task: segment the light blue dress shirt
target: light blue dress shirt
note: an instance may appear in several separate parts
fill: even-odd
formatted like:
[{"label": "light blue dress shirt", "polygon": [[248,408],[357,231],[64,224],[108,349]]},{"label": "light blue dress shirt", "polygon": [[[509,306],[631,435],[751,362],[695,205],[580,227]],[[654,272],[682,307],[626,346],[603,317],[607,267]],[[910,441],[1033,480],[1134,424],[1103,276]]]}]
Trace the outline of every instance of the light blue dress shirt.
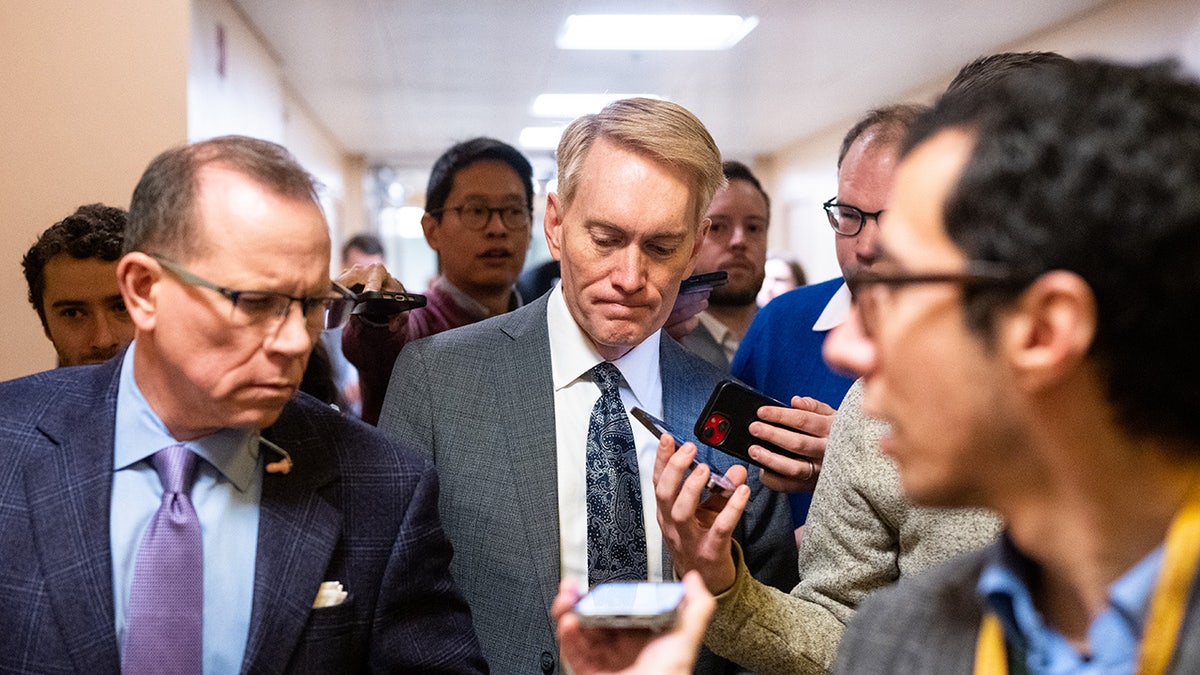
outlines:
[{"label": "light blue dress shirt", "polygon": [[1108,605],[1092,622],[1088,630],[1088,643],[1092,653],[1086,658],[1080,655],[1061,633],[1044,623],[1028,589],[1029,568],[1032,563],[1016,550],[1006,536],[1002,538],[1001,554],[986,564],[977,586],[979,592],[1004,625],[1006,639],[1015,644],[1017,651],[1025,655],[1025,664],[1031,673],[1061,675],[1125,675],[1135,672],[1140,643],[1151,596],[1162,565],[1164,550],[1160,545],[1109,587]]},{"label": "light blue dress shirt", "polygon": [[[262,473],[259,467],[258,434],[252,431],[228,429],[183,444],[206,461],[199,462],[191,497],[201,523],[204,566],[203,672],[207,675],[239,673],[248,637],[252,607]],[[144,532],[161,502],[162,485],[148,458],[160,449],[177,443],[144,398],[135,381],[133,363],[136,344],[131,344],[123,358],[117,399],[110,532],[112,555],[115,625],[119,648],[123,652],[128,604],[138,548]]]}]

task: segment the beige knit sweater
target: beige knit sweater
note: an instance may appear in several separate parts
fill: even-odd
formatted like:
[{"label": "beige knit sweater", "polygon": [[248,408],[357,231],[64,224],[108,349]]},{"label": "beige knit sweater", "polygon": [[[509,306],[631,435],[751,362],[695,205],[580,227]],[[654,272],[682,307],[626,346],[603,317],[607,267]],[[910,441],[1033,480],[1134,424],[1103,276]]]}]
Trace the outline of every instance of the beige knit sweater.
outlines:
[{"label": "beige knit sweater", "polygon": [[993,514],[982,511],[916,508],[903,497],[895,464],[878,450],[878,441],[887,426],[862,414],[862,380],[852,385],[835,418],[820,479],[815,492],[799,554],[800,582],[789,595],[755,581],[749,574],[734,544],[738,572],[734,585],[720,596],[705,642],[715,652],[752,671],[766,673],[824,673],[829,671],[844,627],[863,598],[872,591],[937,564],[957,554],[982,547],[998,534],[1000,522]]}]

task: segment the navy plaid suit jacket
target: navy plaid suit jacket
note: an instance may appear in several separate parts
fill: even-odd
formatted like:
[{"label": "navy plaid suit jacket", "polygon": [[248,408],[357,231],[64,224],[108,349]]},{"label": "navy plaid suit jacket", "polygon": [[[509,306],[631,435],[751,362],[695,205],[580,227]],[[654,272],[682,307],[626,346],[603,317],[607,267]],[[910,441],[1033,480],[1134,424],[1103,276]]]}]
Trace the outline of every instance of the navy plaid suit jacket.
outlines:
[{"label": "navy plaid suit jacket", "polygon": [[[247,673],[388,671],[485,672],[467,607],[448,573],[451,551],[437,515],[438,484],[433,467],[371,427],[345,417],[308,396],[298,395],[265,435],[290,452],[296,464],[290,474],[264,474],[251,625],[242,671]],[[103,365],[55,370],[0,384],[0,592],[0,672],[83,673],[89,675],[120,672],[114,624],[109,526],[115,408],[121,356]],[[315,610],[311,607],[320,583],[340,580],[350,595],[342,605]]]}]

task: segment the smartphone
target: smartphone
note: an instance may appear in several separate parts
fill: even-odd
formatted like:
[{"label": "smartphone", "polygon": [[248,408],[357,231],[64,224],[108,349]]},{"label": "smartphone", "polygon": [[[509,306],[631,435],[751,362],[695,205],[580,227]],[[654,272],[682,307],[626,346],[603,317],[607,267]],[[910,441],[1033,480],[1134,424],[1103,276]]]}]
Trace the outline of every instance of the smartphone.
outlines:
[{"label": "smartphone", "polygon": [[[735,488],[732,483],[723,476],[710,471],[709,480],[701,494],[700,505],[704,507],[712,496],[719,496],[726,500],[731,497]],[[669,434],[678,441],[683,440],[680,435],[668,429],[663,421],[638,407],[631,408],[631,414],[649,430],[657,440],[665,433]],[[712,510],[719,511],[724,504],[724,500],[718,504],[711,504]],[[692,464],[693,469],[700,464],[694,458]]]},{"label": "smartphone", "polygon": [[764,405],[789,407],[783,403],[733,379],[726,379],[717,384],[696,422],[694,430],[696,437],[706,445],[758,466],[763,466],[749,455],[750,445],[758,445],[772,452],[794,459],[804,459],[801,455],[789,451],[775,444],[759,439],[751,434],[748,428],[753,421],[764,421],[757,417],[757,409]]},{"label": "smartphone", "polygon": [[425,296],[420,294],[386,291],[373,291],[361,292],[362,286],[356,285],[350,289],[355,293],[355,305],[351,313],[355,315],[364,314],[389,316],[404,311],[425,306],[427,301]]},{"label": "smartphone", "polygon": [[574,605],[581,626],[592,628],[625,628],[665,630],[674,624],[678,606],[683,596],[683,584],[679,582],[610,582],[596,585]]},{"label": "smartphone", "polygon": [[680,285],[680,293],[683,294],[705,291],[724,284],[727,282],[728,274],[726,271],[717,271],[709,273],[697,274],[693,275],[683,280]]}]

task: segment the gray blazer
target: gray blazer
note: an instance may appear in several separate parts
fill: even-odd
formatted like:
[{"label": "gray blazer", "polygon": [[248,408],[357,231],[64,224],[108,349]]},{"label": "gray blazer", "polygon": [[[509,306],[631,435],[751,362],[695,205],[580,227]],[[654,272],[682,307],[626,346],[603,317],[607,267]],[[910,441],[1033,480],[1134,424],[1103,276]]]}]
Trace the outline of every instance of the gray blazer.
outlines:
[{"label": "gray blazer", "polygon": [[[847,628],[834,668],[835,673],[973,673],[977,635],[982,618],[983,604],[975,589],[985,561],[997,555],[998,542],[980,551],[966,554],[925,574],[903,579],[897,584],[867,598]],[[1200,672],[1200,617],[1197,613],[1200,585],[1193,584],[1189,604],[1169,672],[1187,674]]]},{"label": "gray blazer", "polygon": [[[554,402],[546,311],[548,294],[514,312],[407,344],[396,363],[380,420],[381,429],[429,453],[438,470],[442,489],[440,503],[444,526],[455,550],[451,571],[468,600],[484,653],[494,673],[553,673],[561,667],[549,608],[560,583],[560,562]],[[771,585],[789,589],[798,578],[792,527],[785,500],[751,478],[752,498],[737,532],[751,571]],[[661,350],[665,422],[679,433],[688,433],[720,374],[664,335]],[[698,457],[720,472],[732,465],[733,459],[702,446]],[[706,672],[719,672],[712,657],[706,659]]]},{"label": "gray blazer", "polygon": [[730,369],[730,361],[723,348],[709,330],[701,323],[690,333],[684,336],[679,342],[683,347],[712,364],[724,373],[728,373]]}]

